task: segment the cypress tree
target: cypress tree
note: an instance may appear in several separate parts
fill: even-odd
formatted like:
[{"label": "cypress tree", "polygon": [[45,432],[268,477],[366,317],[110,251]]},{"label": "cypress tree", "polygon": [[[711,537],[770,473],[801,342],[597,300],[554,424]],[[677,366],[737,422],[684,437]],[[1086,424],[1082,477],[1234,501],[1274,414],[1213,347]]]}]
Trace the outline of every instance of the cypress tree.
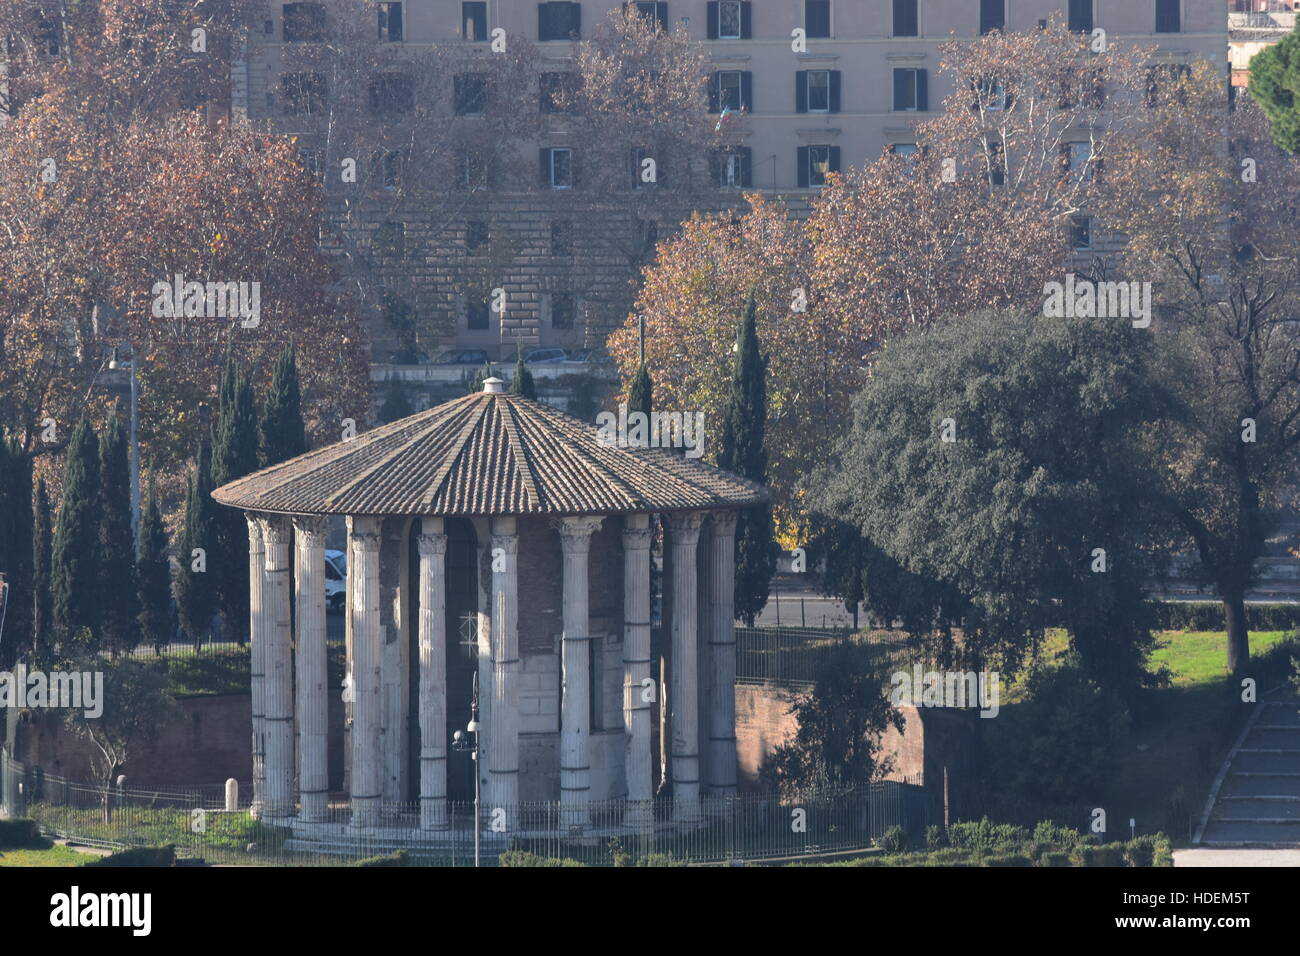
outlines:
[{"label": "cypress tree", "polygon": [[[761,354],[756,329],[756,304],[751,294],[738,334],[735,365],[718,458],[719,467],[760,483],[766,482],[767,458],[764,443],[767,403],[765,376],[767,363]],[[738,516],[735,542],[736,556],[735,610],[750,627],[767,602],[771,577],[775,570],[775,549],[770,505],[741,510]]]},{"label": "cypress tree", "polygon": [[136,561],[136,575],[140,610],[138,619],[142,641],[156,648],[160,648],[169,643],[171,634],[170,617],[170,572],[167,537],[157,502],[152,480],[142,511]]},{"label": "cypress tree", "polygon": [[126,434],[116,413],[100,437],[99,452],[101,503],[99,514],[98,540],[101,564],[100,583],[102,591],[100,642],[115,655],[133,648],[138,641],[137,618],[139,611],[136,588],[134,559],[135,545],[132,532],[130,475]]},{"label": "cypress tree", "polygon": [[83,415],[73,430],[64,454],[63,496],[59,508],[52,548],[51,577],[53,620],[61,652],[66,654],[84,629],[89,629],[92,646],[82,650],[94,651],[101,615],[99,579],[101,568],[99,548],[100,472],[97,437],[88,418]]},{"label": "cypress tree", "polygon": [[307,451],[305,428],[301,412],[301,396],[294,348],[289,344],[276,361],[265,401],[260,426],[260,465],[265,467],[282,462]]},{"label": "cypress tree", "polygon": [[206,637],[216,605],[216,588],[208,570],[213,556],[214,534],[211,467],[211,454],[206,442],[200,442],[195,471],[188,478],[183,544],[175,584],[176,599],[182,625],[192,641],[198,644]]},{"label": "cypress tree", "polygon": [[629,415],[635,411],[641,411],[649,421],[653,402],[653,381],[643,360],[629,386],[627,402]]},{"label": "cypress tree", "polygon": [[397,377],[391,376],[385,381],[384,394],[384,399],[379,410],[379,419],[381,424],[387,424],[412,414],[413,410],[404,384]]},{"label": "cypress tree", "polygon": [[5,572],[8,587],[7,606],[4,612],[4,627],[0,637],[0,664],[7,670],[18,658],[21,648],[30,646],[32,619],[31,609],[32,581],[32,461],[17,440],[6,441],[0,431],[0,571]]},{"label": "cypress tree", "polygon": [[34,657],[37,666],[43,666],[53,661],[54,647],[53,614],[51,583],[52,553],[52,524],[49,497],[43,477],[37,481],[35,501],[35,515],[32,544],[33,556],[33,621],[32,626]]},{"label": "cypress tree", "polygon": [[537,394],[534,378],[524,362],[521,344],[517,344],[517,360],[510,388],[511,394],[519,395],[528,399],[537,401]]},{"label": "cypress tree", "polygon": [[[211,459],[210,491],[257,470],[259,429],[252,385],[232,358],[228,359],[222,378]],[[228,626],[240,642],[244,640],[249,619],[247,528],[245,519],[238,509],[217,507],[211,501],[207,505],[214,530],[208,566],[215,594]]]}]

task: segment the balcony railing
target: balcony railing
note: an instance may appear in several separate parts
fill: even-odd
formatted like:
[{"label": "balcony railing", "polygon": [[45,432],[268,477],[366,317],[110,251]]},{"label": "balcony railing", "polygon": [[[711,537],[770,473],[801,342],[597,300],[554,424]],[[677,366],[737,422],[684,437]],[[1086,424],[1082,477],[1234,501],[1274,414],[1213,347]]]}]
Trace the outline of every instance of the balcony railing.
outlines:
[{"label": "balcony railing", "polygon": [[1228,12],[1228,25],[1230,30],[1288,31],[1294,29],[1296,14],[1292,11],[1273,11],[1269,12]]}]

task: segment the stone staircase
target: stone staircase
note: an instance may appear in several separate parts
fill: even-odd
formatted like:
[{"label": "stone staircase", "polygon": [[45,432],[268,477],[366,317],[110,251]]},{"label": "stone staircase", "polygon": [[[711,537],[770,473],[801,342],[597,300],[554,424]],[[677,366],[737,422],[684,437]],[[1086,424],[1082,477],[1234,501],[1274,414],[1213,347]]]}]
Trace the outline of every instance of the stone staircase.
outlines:
[{"label": "stone staircase", "polygon": [[1193,843],[1212,847],[1247,846],[1300,847],[1300,702],[1289,698],[1264,702],[1231,753],[1212,794],[1208,813]]}]

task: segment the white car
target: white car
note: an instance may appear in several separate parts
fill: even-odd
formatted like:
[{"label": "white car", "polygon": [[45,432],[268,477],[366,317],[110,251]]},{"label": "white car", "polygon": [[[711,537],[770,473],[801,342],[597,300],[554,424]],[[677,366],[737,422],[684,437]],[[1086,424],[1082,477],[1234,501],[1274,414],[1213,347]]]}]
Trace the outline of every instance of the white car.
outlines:
[{"label": "white car", "polygon": [[325,550],[325,572],[326,582],[325,586],[327,611],[331,613],[342,613],[345,606],[346,562],[346,556],[343,551],[333,550]]}]

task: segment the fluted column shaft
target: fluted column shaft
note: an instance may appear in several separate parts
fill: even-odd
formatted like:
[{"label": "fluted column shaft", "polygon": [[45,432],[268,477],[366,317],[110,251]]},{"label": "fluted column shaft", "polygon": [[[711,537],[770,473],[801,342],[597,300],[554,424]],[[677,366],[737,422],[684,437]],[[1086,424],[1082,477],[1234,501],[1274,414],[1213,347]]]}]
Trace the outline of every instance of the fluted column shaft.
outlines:
[{"label": "fluted column shaft", "polygon": [[712,514],[712,531],[706,565],[706,595],[710,605],[708,645],[708,657],[712,671],[708,721],[709,734],[708,791],[721,797],[734,796],[736,792],[735,694],[736,648],[734,622],[735,548],[736,511],[719,511]]},{"label": "fluted column shaft", "polygon": [[518,798],[519,754],[519,723],[518,673],[520,664],[518,638],[518,590],[516,521],[513,517],[493,518],[491,527],[492,593],[491,646],[493,673],[491,725],[488,729],[487,753],[489,776],[487,805],[490,811],[504,810],[507,829],[514,829]]},{"label": "fluted column shaft", "polygon": [[448,825],[447,804],[446,693],[446,617],[445,562],[447,543],[442,518],[424,518],[417,544],[420,558],[419,573],[419,610],[418,632],[419,666],[420,787],[421,827],[425,829],[445,829]]},{"label": "fluted column shaft", "polygon": [[651,720],[652,697],[647,699],[645,682],[651,678],[650,565],[651,532],[648,515],[640,514],[626,517],[622,535],[624,566],[624,641],[623,648],[624,682],[623,711],[627,742],[625,769],[629,805],[628,825],[642,826],[651,820],[650,803],[653,798]]},{"label": "fluted column shaft", "polygon": [[265,681],[267,640],[264,624],[263,582],[265,571],[265,551],[259,518],[251,512],[246,512],[249,543],[250,639],[251,708],[252,712],[252,761],[253,783],[251,815],[260,819],[265,807]]},{"label": "fluted column shaft", "polygon": [[702,520],[702,514],[694,512],[670,516],[670,534],[673,557],[672,644],[671,686],[669,697],[672,732],[672,778],[675,818],[684,821],[696,820],[700,817],[698,647],[696,551]]},{"label": "fluted column shaft", "polygon": [[290,552],[292,529],[289,519],[281,516],[264,516],[260,521],[265,550],[263,589],[264,624],[266,636],[264,708],[266,767],[265,793],[266,815],[269,819],[283,819],[293,815],[295,808],[293,788],[294,750],[290,588]]},{"label": "fluted column shaft", "polygon": [[324,518],[313,516],[298,516],[293,519],[295,538],[295,597],[297,640],[296,680],[299,739],[299,764],[300,818],[307,823],[326,819],[328,796],[328,749],[325,593],[325,551],[327,524]]},{"label": "fluted column shaft", "polygon": [[378,519],[353,516],[349,539],[350,551],[348,566],[350,604],[349,613],[352,618],[354,699],[353,704],[351,798],[353,827],[369,827],[377,823],[382,794],[382,756],[380,745],[382,634],[380,619],[379,573],[380,537]]},{"label": "fluted column shaft", "polygon": [[561,535],[563,559],[563,584],[562,685],[560,772],[561,802],[570,806],[562,818],[567,825],[583,825],[587,822],[590,797],[590,763],[589,759],[590,709],[589,594],[588,557],[591,536],[604,519],[597,517],[562,518],[555,524]]}]

